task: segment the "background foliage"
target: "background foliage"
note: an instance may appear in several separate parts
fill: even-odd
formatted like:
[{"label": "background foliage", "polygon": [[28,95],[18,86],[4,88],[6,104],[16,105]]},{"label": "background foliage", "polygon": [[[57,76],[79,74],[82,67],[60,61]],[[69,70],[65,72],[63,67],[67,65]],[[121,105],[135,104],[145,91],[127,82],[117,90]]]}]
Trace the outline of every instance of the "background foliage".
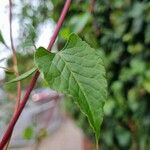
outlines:
[{"label": "background foliage", "polygon": [[[135,150],[150,150],[150,80],[150,2],[147,0],[93,0],[73,0],[71,8],[57,42],[59,50],[64,46],[65,40],[69,37],[70,33],[74,32],[76,33],[85,40],[93,47],[100,50],[103,54],[105,59],[104,60],[107,71],[107,76],[109,87],[108,86],[109,94],[108,99],[104,110],[105,116],[101,132],[100,146],[102,150],[128,150],[126,149]],[[33,25],[36,31],[39,24],[50,18],[55,21],[57,20],[64,2],[59,0],[52,0],[52,4],[49,0],[40,0],[36,8],[29,2],[23,0],[22,5],[20,19],[21,24],[28,22]],[[77,107],[73,105],[68,98],[66,101],[65,106],[74,119],[76,120],[78,125],[82,127],[86,134],[92,139],[94,139],[94,137],[89,126],[86,118],[82,115]],[[20,37],[24,35],[24,30],[21,30]],[[33,33],[32,39],[36,38]]]},{"label": "background foliage", "polygon": [[[137,0],[101,0],[99,1],[82,1],[74,2],[64,28],[62,29],[60,43],[67,37],[70,32],[76,32],[88,42],[91,46],[101,50],[105,57],[105,65],[107,69],[107,76],[109,87],[109,95],[108,100],[105,106],[105,116],[103,126],[101,133],[100,147],[104,150],[113,149],[119,149],[146,150],[150,149],[150,139],[149,135],[150,131],[150,90],[150,2]],[[69,112],[72,111],[72,114],[79,124],[92,139],[94,134],[92,134],[86,119],[83,115],[79,113],[78,109],[67,102],[66,100]],[[56,10],[61,4],[60,2],[56,5]]]}]

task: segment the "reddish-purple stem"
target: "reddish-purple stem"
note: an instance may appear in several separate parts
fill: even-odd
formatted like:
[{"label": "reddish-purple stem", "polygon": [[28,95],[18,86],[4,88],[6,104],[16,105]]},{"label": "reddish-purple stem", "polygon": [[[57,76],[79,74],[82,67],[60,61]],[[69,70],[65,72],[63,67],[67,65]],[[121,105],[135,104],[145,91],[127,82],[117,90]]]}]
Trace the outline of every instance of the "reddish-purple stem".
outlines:
[{"label": "reddish-purple stem", "polygon": [[[25,96],[23,98],[17,111],[11,120],[6,130],[0,143],[0,150],[2,150],[9,139],[9,137],[13,131],[15,125],[23,109],[24,108],[27,101],[29,97],[31,92],[33,89],[40,74],[39,70],[38,72],[37,70],[31,81],[30,82],[29,86],[26,91]],[[70,6],[71,2],[71,0],[66,0],[65,4],[60,17],[57,24],[52,37],[49,44],[47,49],[50,51],[57,37],[61,27],[64,21],[66,15]]]}]

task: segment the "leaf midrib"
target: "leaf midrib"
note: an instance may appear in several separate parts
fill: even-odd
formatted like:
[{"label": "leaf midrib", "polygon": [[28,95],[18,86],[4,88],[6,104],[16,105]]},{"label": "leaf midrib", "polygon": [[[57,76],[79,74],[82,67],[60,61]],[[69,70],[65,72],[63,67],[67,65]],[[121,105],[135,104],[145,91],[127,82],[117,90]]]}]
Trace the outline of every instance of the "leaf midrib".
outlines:
[{"label": "leaf midrib", "polygon": [[[68,61],[64,61],[66,60],[62,57],[64,56],[60,54],[63,52],[59,52],[55,55],[57,55],[62,59],[66,66],[70,71],[73,77],[81,90],[81,91],[83,94],[86,100],[87,99],[88,99],[83,89],[82,88],[82,87],[76,78],[74,73],[75,72],[71,71],[71,67],[70,66],[67,62]],[[91,114],[92,114],[92,112],[89,104],[87,100],[86,103],[87,103]],[[93,117],[93,115],[91,115],[93,122],[94,123],[95,123]],[[95,131],[95,127],[91,124],[93,123],[90,123],[92,127],[92,129],[93,127]]]}]

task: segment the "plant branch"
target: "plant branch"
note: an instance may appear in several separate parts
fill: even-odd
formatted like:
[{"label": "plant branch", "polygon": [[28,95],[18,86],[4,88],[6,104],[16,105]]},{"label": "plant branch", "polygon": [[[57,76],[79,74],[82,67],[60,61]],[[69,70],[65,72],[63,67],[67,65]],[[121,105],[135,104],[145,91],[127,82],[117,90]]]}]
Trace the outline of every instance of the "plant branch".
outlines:
[{"label": "plant branch", "polygon": [[[13,53],[12,59],[13,61],[13,69],[16,76],[17,78],[19,75],[18,67],[17,63],[17,59],[16,52],[13,40],[12,25],[12,2],[13,1],[9,0],[9,27],[10,35],[11,49]],[[19,80],[17,83],[17,96],[15,108],[13,116],[14,114],[15,116],[15,112],[16,113],[18,109],[20,104],[21,94],[21,83]],[[12,134],[11,133],[8,141],[5,147],[6,150],[7,150]]]},{"label": "plant branch", "polygon": [[[9,25],[10,35],[11,47],[13,54],[13,67],[16,77],[20,76],[19,75],[18,67],[17,63],[17,59],[16,52],[13,40],[12,25],[12,2],[13,1],[9,0]],[[19,80],[17,83],[17,97],[15,109],[14,115],[19,107],[21,96],[21,84]]]},{"label": "plant branch", "polygon": [[48,46],[47,49],[50,51],[56,39],[61,27],[63,23],[67,12],[70,6],[71,2],[71,0],[66,0],[66,2],[64,6],[63,10],[59,19],[57,23],[57,25],[52,36]]},{"label": "plant branch", "polygon": [[[27,101],[29,97],[31,92],[33,89],[40,74],[39,70],[38,72],[37,70],[31,81],[28,88],[27,89],[24,97],[23,98],[17,111],[11,120],[6,130],[0,143],[0,149],[4,149],[3,148],[9,139],[10,134],[12,133],[15,125],[23,109],[24,108]],[[66,0],[65,4],[60,17],[57,24],[55,29],[54,32],[54,33],[51,39],[47,49],[50,51],[57,37],[63,23],[65,19],[65,17],[69,9],[71,2],[71,0]]]}]

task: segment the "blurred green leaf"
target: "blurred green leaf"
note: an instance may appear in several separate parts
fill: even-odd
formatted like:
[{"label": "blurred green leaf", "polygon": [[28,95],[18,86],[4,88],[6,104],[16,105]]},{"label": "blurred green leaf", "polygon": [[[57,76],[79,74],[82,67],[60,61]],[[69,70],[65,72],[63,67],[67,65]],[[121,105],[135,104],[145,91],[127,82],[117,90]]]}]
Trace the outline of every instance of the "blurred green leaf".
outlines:
[{"label": "blurred green leaf", "polygon": [[0,42],[3,44],[5,44],[4,38],[3,37],[1,31],[0,32]]},{"label": "blurred green leaf", "polygon": [[120,127],[117,127],[116,132],[117,130],[116,138],[117,136],[117,139],[121,146],[123,146],[130,145],[131,137],[130,132]]},{"label": "blurred green leaf", "polygon": [[66,40],[68,39],[71,33],[70,29],[66,27],[66,28],[61,29],[60,34],[61,37]]},{"label": "blurred green leaf", "polygon": [[147,25],[147,27],[145,31],[145,43],[148,44],[150,43],[150,25]]},{"label": "blurred green leaf", "polygon": [[16,77],[16,78],[11,80],[11,81],[5,83],[8,84],[13,83],[19,81],[20,81],[28,77],[32,74],[37,70],[37,67],[35,67],[30,70],[26,72],[18,77]]},{"label": "blurred green leaf", "polygon": [[27,51],[28,50],[32,48],[36,49],[35,48],[35,41],[36,33],[35,29],[32,25],[28,24],[27,23],[24,27],[23,39],[20,39],[21,43],[20,41],[19,49],[22,49]]},{"label": "blurred green leaf", "polygon": [[108,100],[107,100],[104,106],[104,114],[109,116],[110,115],[111,115],[115,107],[115,101],[110,99]]},{"label": "blurred green leaf", "polygon": [[140,43],[138,43],[134,45],[129,45],[128,47],[128,51],[132,54],[136,54],[142,52],[144,49],[143,45]]},{"label": "blurred green leaf", "polygon": [[28,127],[26,128],[25,128],[22,135],[24,139],[29,140],[33,138],[33,134],[34,132],[33,127]]},{"label": "blurred green leaf", "polygon": [[4,39],[2,34],[0,30],[0,43],[4,44],[6,46],[7,48],[7,46]]},{"label": "blurred green leaf", "polygon": [[0,68],[4,70],[6,73],[10,74],[14,74],[14,72],[12,68],[1,67],[0,65]]},{"label": "blurred green leaf", "polygon": [[88,13],[81,14],[77,16],[71,18],[70,23],[72,26],[72,32],[76,33],[80,33],[84,28],[87,23],[90,19],[91,18],[91,14],[87,12]]}]

